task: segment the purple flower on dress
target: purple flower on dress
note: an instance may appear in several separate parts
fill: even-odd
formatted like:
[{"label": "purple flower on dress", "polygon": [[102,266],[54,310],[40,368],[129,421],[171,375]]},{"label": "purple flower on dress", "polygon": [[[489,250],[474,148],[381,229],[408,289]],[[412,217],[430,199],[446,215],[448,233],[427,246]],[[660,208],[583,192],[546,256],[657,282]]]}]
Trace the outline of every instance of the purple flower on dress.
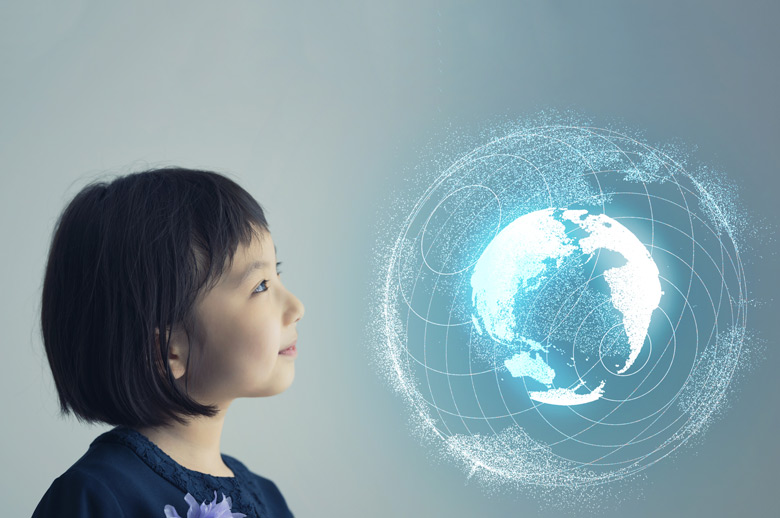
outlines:
[{"label": "purple flower on dress", "polygon": [[[232,504],[230,497],[225,497],[223,492],[223,500],[216,505],[217,495],[216,489],[214,492],[214,500],[208,505],[204,502],[199,506],[194,497],[188,492],[184,498],[190,507],[187,513],[187,518],[245,518],[247,515],[240,513],[233,513],[229,510]],[[174,507],[171,505],[165,505],[164,510],[166,518],[181,518]]]}]

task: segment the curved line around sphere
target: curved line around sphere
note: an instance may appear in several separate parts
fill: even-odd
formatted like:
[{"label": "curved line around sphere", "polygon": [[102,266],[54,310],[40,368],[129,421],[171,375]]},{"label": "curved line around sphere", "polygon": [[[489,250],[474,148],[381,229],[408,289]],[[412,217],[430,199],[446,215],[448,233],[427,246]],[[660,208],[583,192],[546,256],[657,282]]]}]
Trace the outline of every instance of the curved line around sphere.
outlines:
[{"label": "curved line around sphere", "polygon": [[[741,260],[740,262],[739,257],[738,250],[735,249],[736,254],[736,263],[738,264],[734,264],[734,260],[735,258],[732,258],[728,252],[729,251],[725,251],[725,254],[730,257],[729,258],[732,264],[733,267],[734,265],[737,272],[737,282],[739,283],[740,293],[741,295],[743,291],[743,282],[744,276],[739,274],[744,274],[742,267]],[[649,463],[644,466],[640,466],[639,470],[636,471],[638,471],[647,467],[648,466],[653,464],[662,458],[663,458],[671,452],[667,452],[666,454],[659,458]],[[681,444],[685,443],[690,436],[688,436],[683,439],[679,444],[672,449],[673,452]],[[719,239],[721,243],[721,260],[723,257],[723,255],[725,247],[723,246],[723,242]],[[742,310],[741,306],[738,306],[737,317],[738,320],[739,316],[742,312],[741,310]],[[602,478],[604,479],[609,478],[609,474],[606,474],[608,475],[601,477],[603,476],[601,476],[597,478]],[[744,301],[744,297],[743,296],[739,298],[740,303]],[[721,288],[721,296],[720,301],[722,301],[723,285]],[[407,305],[411,310],[411,305],[407,301]],[[406,349],[407,355],[407,360],[409,355],[409,353],[408,349]],[[641,144],[632,139],[628,139],[638,144]],[[705,286],[705,290],[709,293],[709,291],[706,287],[706,285],[703,286]],[[654,153],[653,156],[657,158],[657,154]],[[727,285],[725,290],[729,291],[729,289]],[[488,146],[494,143],[492,143],[492,142],[488,144],[485,145]],[[447,330],[447,336],[449,336],[449,330]],[[651,221],[651,224],[655,223],[655,221]],[[721,267],[724,267],[723,263],[721,263]],[[710,258],[713,262],[714,264],[714,260],[710,257]],[[647,454],[649,455],[643,458],[647,458],[650,454]],[[644,147],[647,148],[647,146],[641,145]],[[733,312],[732,313],[732,317],[734,317]],[[470,366],[471,365],[471,361],[469,361]],[[652,209],[652,203],[651,205],[651,211]],[[706,251],[707,255],[709,255],[708,251],[707,253]],[[480,405],[480,409],[482,410],[481,407]],[[481,412],[484,414],[484,411]],[[644,182],[642,182],[643,184],[644,186]],[[733,241],[732,239],[732,243],[733,245]],[[722,270],[718,270],[721,271],[722,274]],[[717,319],[716,317],[716,321],[717,323]],[[698,329],[697,327],[697,331],[698,333]],[[473,379],[472,377],[472,381],[473,383]],[[404,385],[407,386],[408,388],[408,385]],[[686,204],[687,206],[687,201]],[[654,227],[653,230],[654,232]],[[729,299],[732,300],[734,299]],[[687,300],[686,303],[687,305]],[[711,303],[712,305],[712,300]],[[744,314],[743,317],[744,319]],[[494,373],[495,375],[495,370]]]}]

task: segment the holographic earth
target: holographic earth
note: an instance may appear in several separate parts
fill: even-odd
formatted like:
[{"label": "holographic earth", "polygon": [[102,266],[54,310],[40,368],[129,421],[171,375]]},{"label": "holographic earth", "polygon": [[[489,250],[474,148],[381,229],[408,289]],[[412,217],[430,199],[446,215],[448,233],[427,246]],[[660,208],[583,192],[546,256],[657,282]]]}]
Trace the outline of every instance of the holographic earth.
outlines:
[{"label": "holographic earth", "polygon": [[[481,334],[483,327],[497,344],[496,350],[510,354],[503,363],[513,377],[527,377],[545,388],[528,391],[532,400],[555,405],[577,405],[594,401],[603,396],[604,373],[623,374],[632,366],[642,350],[653,310],[657,308],[662,294],[658,268],[640,241],[623,225],[604,214],[590,215],[584,210],[545,209],[521,216],[505,227],[488,245],[473,268],[471,283],[476,314],[473,320],[476,331]],[[609,328],[598,328],[594,337],[584,333],[570,336],[555,332],[568,319],[583,323],[599,314],[584,300],[600,299],[614,309]],[[542,314],[552,299],[557,313],[552,319]],[[603,263],[615,263],[614,254],[622,264],[604,269]],[[582,299],[583,290],[595,290],[591,298]],[[586,379],[597,379],[597,387],[590,386]],[[565,300],[560,300],[560,294],[566,294]]]},{"label": "holographic earth", "polygon": [[539,117],[535,122],[510,124],[497,130],[479,143],[449,153],[461,157],[438,165],[438,177],[431,175],[412,197],[394,202],[386,239],[379,241],[381,277],[376,287],[373,326],[380,323],[373,342],[380,371],[409,404],[411,430],[429,443],[431,455],[452,460],[487,488],[575,489],[585,492],[635,476],[701,435],[723,410],[733,377],[745,362],[748,295],[742,257],[744,232],[751,226],[728,178],[703,166],[691,166],[686,151],[668,144],[657,149],[623,132]]}]

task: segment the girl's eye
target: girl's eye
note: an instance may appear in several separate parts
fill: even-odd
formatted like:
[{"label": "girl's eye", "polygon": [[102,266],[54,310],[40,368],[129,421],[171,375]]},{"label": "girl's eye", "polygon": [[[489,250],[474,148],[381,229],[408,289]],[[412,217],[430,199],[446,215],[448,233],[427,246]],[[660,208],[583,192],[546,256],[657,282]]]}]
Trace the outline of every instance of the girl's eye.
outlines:
[{"label": "girl's eye", "polygon": [[254,293],[260,293],[265,291],[268,289],[267,284],[268,280],[263,280],[253,292]]}]

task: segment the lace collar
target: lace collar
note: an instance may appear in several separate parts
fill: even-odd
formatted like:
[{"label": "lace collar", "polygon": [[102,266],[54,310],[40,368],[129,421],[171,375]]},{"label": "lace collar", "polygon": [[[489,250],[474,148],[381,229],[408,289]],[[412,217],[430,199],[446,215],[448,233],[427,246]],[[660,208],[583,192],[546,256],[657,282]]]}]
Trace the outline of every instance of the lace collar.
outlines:
[{"label": "lace collar", "polygon": [[265,506],[258,498],[254,498],[250,490],[251,475],[244,466],[231,457],[222,454],[222,459],[233,473],[234,477],[217,476],[188,469],[175,461],[144,435],[133,429],[125,427],[115,427],[96,438],[92,443],[107,442],[117,443],[128,447],[155,472],[185,493],[189,492],[198,502],[213,501],[215,489],[220,501],[223,493],[231,498],[234,512],[243,512],[251,516],[262,516],[266,514]]}]

